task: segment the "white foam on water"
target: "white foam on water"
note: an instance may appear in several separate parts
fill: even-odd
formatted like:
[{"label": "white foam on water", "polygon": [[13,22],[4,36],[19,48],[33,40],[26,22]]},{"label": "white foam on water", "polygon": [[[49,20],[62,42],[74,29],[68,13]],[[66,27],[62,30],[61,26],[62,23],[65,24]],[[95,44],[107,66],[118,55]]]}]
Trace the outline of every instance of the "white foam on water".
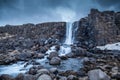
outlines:
[{"label": "white foam on water", "polygon": [[30,67],[32,67],[32,65],[28,65],[27,67],[24,67],[26,64],[27,63],[19,62],[18,63],[10,65],[5,66],[7,65],[0,66],[0,74],[8,74],[14,76],[20,73],[24,73],[29,70]]},{"label": "white foam on water", "polygon": [[70,47],[62,45],[60,48],[59,54],[60,52],[59,56],[63,56],[71,52],[71,47],[69,46]]},{"label": "white foam on water", "polygon": [[52,46],[46,53],[46,54],[50,54],[51,52],[55,52],[56,50],[55,46]]},{"label": "white foam on water", "polygon": [[47,55],[42,59],[36,59],[36,62],[40,62],[39,63],[43,62],[47,60],[47,56],[52,52],[55,52],[56,50],[55,46],[54,46],[50,47],[50,48],[46,53]]}]

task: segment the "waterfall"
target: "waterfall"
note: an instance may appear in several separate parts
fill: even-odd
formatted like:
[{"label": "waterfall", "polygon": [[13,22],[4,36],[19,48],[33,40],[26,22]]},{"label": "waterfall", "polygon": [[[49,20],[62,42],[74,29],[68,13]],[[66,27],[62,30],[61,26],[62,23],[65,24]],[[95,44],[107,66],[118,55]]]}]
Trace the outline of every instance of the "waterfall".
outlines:
[{"label": "waterfall", "polygon": [[73,44],[73,40],[72,31],[72,23],[68,22],[67,21],[66,28],[66,37],[64,45],[65,44],[69,45]]},{"label": "waterfall", "polygon": [[72,28],[73,30],[73,25],[72,24],[74,23],[68,22],[66,24],[66,36],[65,41],[61,47],[60,48],[60,52],[59,50],[60,55],[64,55],[70,53],[71,51],[71,46],[73,43],[73,33]]}]

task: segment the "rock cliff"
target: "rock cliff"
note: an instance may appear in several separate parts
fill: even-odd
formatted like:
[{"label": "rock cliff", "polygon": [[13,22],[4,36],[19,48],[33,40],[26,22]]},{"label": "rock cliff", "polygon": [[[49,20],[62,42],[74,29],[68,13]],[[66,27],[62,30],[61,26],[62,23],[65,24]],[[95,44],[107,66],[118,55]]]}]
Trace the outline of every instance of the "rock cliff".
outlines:
[{"label": "rock cliff", "polygon": [[53,38],[61,40],[64,36],[65,32],[66,24],[65,22],[50,22],[52,23],[48,22],[50,23],[43,23],[34,25],[36,24],[26,24],[15,26],[9,25],[3,26],[5,27],[0,27],[0,33],[2,36],[4,32],[5,33],[12,35],[15,35],[17,37],[32,38],[36,39],[35,38],[47,39],[52,37]]},{"label": "rock cliff", "polygon": [[120,41],[120,12],[109,11],[105,11],[101,12],[96,9],[91,9],[90,14],[86,17],[81,19],[77,22],[73,23],[76,25],[76,24],[78,25],[78,29],[75,34],[76,34],[75,36],[76,40],[79,45],[79,46],[91,48],[95,46],[101,45],[105,45],[106,44]]}]

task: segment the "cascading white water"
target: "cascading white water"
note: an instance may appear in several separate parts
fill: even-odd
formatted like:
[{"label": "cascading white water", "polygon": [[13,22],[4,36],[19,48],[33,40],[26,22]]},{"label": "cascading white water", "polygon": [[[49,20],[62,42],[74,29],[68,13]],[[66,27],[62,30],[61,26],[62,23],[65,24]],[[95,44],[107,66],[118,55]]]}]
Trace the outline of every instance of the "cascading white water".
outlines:
[{"label": "cascading white water", "polygon": [[72,23],[68,22],[66,26],[67,27],[66,30],[66,36],[65,43],[63,43],[69,45],[73,44],[73,43],[72,30]]},{"label": "cascading white water", "polygon": [[66,28],[66,36],[64,44],[60,47],[60,52],[59,50],[60,56],[67,54],[71,52],[71,46],[73,43],[73,36],[71,35],[73,35],[72,31],[73,33],[72,29],[73,27],[72,23],[68,22],[67,21]]}]

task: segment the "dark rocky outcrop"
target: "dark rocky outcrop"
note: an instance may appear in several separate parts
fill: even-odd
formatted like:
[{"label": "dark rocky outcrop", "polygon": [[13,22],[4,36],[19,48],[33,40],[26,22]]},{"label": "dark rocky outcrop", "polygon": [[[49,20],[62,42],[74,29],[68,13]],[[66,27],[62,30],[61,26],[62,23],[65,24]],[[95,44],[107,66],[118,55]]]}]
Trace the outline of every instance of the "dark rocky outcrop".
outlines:
[{"label": "dark rocky outcrop", "polygon": [[4,74],[0,76],[0,80],[14,80],[12,76],[5,74]]},{"label": "dark rocky outcrop", "polygon": [[9,25],[3,26],[5,27],[0,27],[0,34],[5,33],[7,33],[12,35],[16,35],[18,37],[33,38],[43,38],[44,39],[52,37],[57,39],[61,39],[61,37],[63,37],[65,33],[65,27],[66,23],[64,22],[50,22],[52,23],[48,22],[50,23],[44,23],[33,25],[35,24],[26,24],[15,26]]},{"label": "dark rocky outcrop", "polygon": [[82,47],[87,48],[93,48],[95,46],[100,45],[104,45],[106,44],[120,41],[120,14],[119,12],[109,11],[105,11],[101,12],[96,9],[91,9],[91,11],[89,15],[87,17],[80,19],[80,21],[74,23],[75,28],[77,24],[78,25],[78,29],[75,34],[76,34],[75,37],[77,41],[77,44]]}]

